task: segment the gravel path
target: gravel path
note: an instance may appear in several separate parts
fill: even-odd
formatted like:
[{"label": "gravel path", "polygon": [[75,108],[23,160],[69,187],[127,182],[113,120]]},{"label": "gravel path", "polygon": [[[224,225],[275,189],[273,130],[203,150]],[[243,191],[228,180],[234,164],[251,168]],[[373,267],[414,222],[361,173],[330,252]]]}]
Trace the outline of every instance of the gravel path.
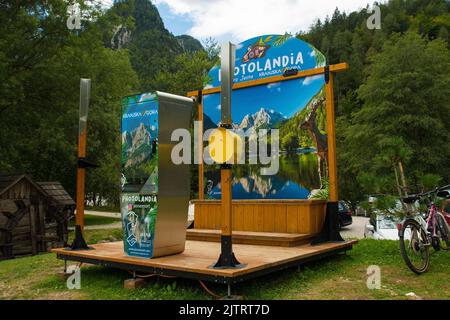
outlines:
[{"label": "gravel path", "polygon": [[[84,226],[86,227],[83,228],[86,230],[92,230],[111,229],[122,228],[122,224],[121,221],[120,221],[109,224]],[[107,212],[99,211],[85,210],[85,214],[88,215],[93,215],[103,217],[116,218],[120,219],[122,215],[118,212]],[[69,227],[68,229],[72,231],[74,230],[74,227]]]},{"label": "gravel path", "polygon": [[107,212],[99,211],[85,210],[85,214],[93,215],[98,216],[104,217],[119,218],[120,220],[121,216],[120,212]]},{"label": "gravel path", "polygon": [[350,238],[355,238],[360,239],[364,238],[364,229],[365,225],[369,222],[369,218],[367,217],[359,217],[353,216],[353,223],[350,225],[343,228],[342,228],[340,232],[342,237],[347,239]]}]

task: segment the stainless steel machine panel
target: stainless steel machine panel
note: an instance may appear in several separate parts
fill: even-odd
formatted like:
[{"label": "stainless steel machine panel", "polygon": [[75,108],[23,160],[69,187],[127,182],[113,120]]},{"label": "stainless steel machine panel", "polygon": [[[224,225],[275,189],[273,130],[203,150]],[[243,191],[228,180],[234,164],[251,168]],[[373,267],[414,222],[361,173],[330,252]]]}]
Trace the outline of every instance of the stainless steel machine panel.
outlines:
[{"label": "stainless steel machine panel", "polygon": [[172,132],[176,129],[183,128],[189,130],[190,124],[193,101],[191,99],[161,92],[157,92],[158,101],[159,125],[158,141],[159,155],[158,204],[158,213],[156,218],[154,248],[153,257],[178,253],[184,251],[186,235],[186,227],[190,194],[190,164],[185,164],[175,165],[171,159],[172,148],[179,142],[176,141],[172,142],[171,139]]}]

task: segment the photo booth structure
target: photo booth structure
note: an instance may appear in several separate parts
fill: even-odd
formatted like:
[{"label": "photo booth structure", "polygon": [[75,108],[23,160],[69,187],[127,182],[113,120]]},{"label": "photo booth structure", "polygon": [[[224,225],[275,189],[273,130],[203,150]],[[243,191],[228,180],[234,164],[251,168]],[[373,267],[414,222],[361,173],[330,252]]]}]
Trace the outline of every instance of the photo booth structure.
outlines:
[{"label": "photo booth structure", "polygon": [[[210,86],[202,90],[189,92],[185,98],[159,92],[149,96],[141,95],[130,99],[123,105],[138,107],[157,100],[158,108],[158,126],[149,130],[157,132],[157,140],[150,139],[144,134],[134,140],[146,141],[158,155],[158,162],[142,175],[134,163],[133,151],[138,149],[128,145],[122,149],[122,212],[124,227],[124,241],[94,244],[91,249],[68,250],[63,248],[53,250],[59,259],[87,263],[128,270],[137,277],[141,273],[145,277],[152,275],[172,276],[224,284],[228,285],[229,296],[233,284],[349,250],[357,241],[353,240],[343,241],[337,229],[337,217],[338,199],[333,85],[335,74],[349,68],[346,63],[302,69],[281,69],[276,75],[233,83],[234,59],[233,47],[229,44],[223,47],[221,73],[222,81],[219,86]],[[194,229],[186,230],[189,190],[189,166],[176,166],[169,157],[175,143],[170,141],[171,132],[177,128],[188,128],[193,97],[198,105],[199,120],[204,124],[204,99],[209,95],[221,93],[221,130],[230,130],[233,104],[231,97],[233,92],[253,87],[286,82],[312,76],[323,76],[325,80],[327,145],[328,149],[329,200],[293,199],[248,199],[232,200],[232,164],[221,163],[221,200],[204,199],[203,164],[199,164],[199,199],[193,201],[195,206]],[[127,241],[130,236],[135,218],[128,218],[129,212],[143,211],[143,226],[155,225],[144,230],[144,240],[152,239],[152,250],[144,246],[144,250],[131,252]],[[265,56],[271,36],[262,37],[255,46],[249,46],[244,60],[248,62]],[[128,131],[136,129],[135,123],[128,129],[122,122],[122,143],[133,141],[133,136],[128,136]],[[77,219],[77,225],[83,225],[81,214]],[[203,149],[199,148],[199,159],[203,159]],[[203,145],[203,136],[199,134],[199,145]],[[141,206],[145,201],[149,201],[148,207]],[[158,179],[154,179],[155,167]]]},{"label": "photo booth structure", "polygon": [[[235,81],[234,85],[228,89],[222,69],[221,77],[211,81],[221,86],[206,88],[202,90],[189,92],[188,97],[195,97],[198,102],[198,111],[201,127],[199,131],[203,132],[203,125],[211,126],[211,105],[208,116],[204,108],[204,102],[208,96],[221,93],[221,108],[224,108],[223,97],[228,95],[231,101],[231,92],[237,95],[238,91],[247,90],[246,94],[257,99],[257,93],[248,89],[292,83],[296,80],[323,76],[325,84],[326,126],[327,137],[326,141],[329,187],[329,200],[295,199],[232,199],[230,186],[231,172],[226,178],[221,180],[221,200],[204,199],[204,175],[205,164],[199,163],[199,199],[193,201],[195,208],[195,218],[194,229],[188,230],[187,238],[191,240],[218,241],[227,246],[227,237],[232,236],[232,243],[291,247],[309,243],[318,244],[330,241],[343,241],[338,230],[338,197],[334,100],[333,88],[335,74],[344,71],[349,67],[345,63],[308,69],[286,68],[281,74],[274,76],[265,76],[249,81]],[[270,44],[276,37],[280,38],[284,36],[269,35],[254,38],[240,44],[241,50],[248,50],[243,59],[247,65],[251,59],[251,55],[255,50],[259,50],[259,55],[265,55],[266,62],[270,63]],[[314,64],[321,53],[302,41],[294,38],[284,54],[292,63],[297,55],[293,51],[295,46],[303,50],[302,60],[307,56],[316,56]],[[237,58],[232,57],[232,67],[230,73],[239,73],[243,64],[238,67],[233,64]],[[252,103],[250,98],[238,107],[244,109],[249,108]],[[198,159],[203,159],[203,150],[199,149]],[[229,57],[222,51],[222,63],[224,63],[223,57]],[[203,137],[199,135],[199,144],[203,142]],[[262,69],[263,63],[253,69]],[[229,68],[229,63],[225,62],[225,68]],[[296,89],[297,94],[301,93],[301,89]],[[229,214],[232,219],[225,219]],[[210,77],[215,75],[210,72]],[[228,213],[224,212],[227,207]]]},{"label": "photo booth structure", "polygon": [[177,129],[189,130],[193,103],[193,99],[156,91],[158,92],[131,96],[124,99],[122,107],[122,179],[121,212],[123,227],[123,234],[124,250],[127,255],[148,258],[180,253],[184,251],[186,235],[187,208],[189,204],[190,190],[190,164],[183,164],[175,165],[171,159],[172,148],[177,143],[171,140],[172,132]]}]

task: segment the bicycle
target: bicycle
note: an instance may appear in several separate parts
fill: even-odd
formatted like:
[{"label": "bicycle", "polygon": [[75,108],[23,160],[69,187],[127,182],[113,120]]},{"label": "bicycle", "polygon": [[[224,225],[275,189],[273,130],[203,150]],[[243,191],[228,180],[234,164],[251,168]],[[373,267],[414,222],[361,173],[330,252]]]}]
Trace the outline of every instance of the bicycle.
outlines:
[{"label": "bicycle", "polygon": [[[450,189],[450,184],[427,192],[413,195],[403,198],[403,202],[407,207],[407,217],[399,230],[400,246],[401,253],[404,260],[407,265],[414,273],[419,274],[425,273],[429,269],[430,260],[429,247],[433,247],[436,252],[442,248],[446,250],[450,250],[450,242],[449,238],[450,232],[450,228],[442,215],[439,211],[436,205],[437,198],[450,198],[450,194],[446,189]],[[423,215],[415,205],[418,200],[428,200],[428,211]]]}]

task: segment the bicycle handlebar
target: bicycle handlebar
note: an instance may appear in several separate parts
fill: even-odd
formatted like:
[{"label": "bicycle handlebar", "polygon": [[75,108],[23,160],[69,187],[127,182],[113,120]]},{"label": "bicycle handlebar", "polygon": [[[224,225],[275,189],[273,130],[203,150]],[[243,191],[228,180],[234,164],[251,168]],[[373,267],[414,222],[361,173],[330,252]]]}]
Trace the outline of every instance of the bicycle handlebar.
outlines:
[{"label": "bicycle handlebar", "polygon": [[450,188],[450,184],[442,187],[437,187],[434,189],[430,191],[417,194],[410,195],[407,197],[405,197],[403,198],[404,202],[412,202],[419,199],[437,192],[445,190]]}]

